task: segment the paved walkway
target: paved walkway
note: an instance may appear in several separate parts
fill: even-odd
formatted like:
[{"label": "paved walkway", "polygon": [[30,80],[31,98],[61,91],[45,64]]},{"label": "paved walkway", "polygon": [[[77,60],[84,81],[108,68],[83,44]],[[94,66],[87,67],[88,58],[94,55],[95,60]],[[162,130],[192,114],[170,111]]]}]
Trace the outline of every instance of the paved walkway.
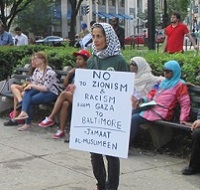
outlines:
[{"label": "paved walkway", "polygon": [[[92,190],[95,186],[95,180],[92,173],[90,162],[90,156],[88,152],[77,151],[69,149],[68,145],[61,140],[51,139],[55,129],[42,129],[36,125],[31,131],[19,132],[16,127],[4,127],[2,123],[6,120],[0,119],[0,132],[1,136],[0,145],[0,190]],[[130,150],[129,159],[121,159],[121,174],[119,190],[195,190],[200,189],[200,184],[199,175],[193,176],[184,176],[180,174],[180,169],[187,165],[187,161],[182,159],[177,159],[164,155],[155,154],[147,152],[141,152],[135,149]]]}]

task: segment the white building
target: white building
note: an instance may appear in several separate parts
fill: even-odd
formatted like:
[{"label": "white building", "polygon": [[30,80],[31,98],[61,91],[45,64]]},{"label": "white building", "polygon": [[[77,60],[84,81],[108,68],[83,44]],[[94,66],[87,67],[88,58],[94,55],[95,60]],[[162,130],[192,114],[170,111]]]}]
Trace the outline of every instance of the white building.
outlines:
[{"label": "white building", "polygon": [[[112,17],[118,17],[120,20],[120,25],[125,28],[125,35],[136,34],[142,32],[145,25],[144,21],[140,20],[137,16],[138,11],[144,12],[145,9],[147,9],[147,0],[84,0],[81,5],[81,7],[86,5],[90,6],[89,7],[89,13],[86,15],[82,15],[81,12],[81,8],[77,16],[76,33],[80,33],[80,26],[82,22],[86,22],[88,25],[88,29],[90,21],[95,20],[98,22],[106,22],[110,23]],[[53,0],[56,4],[60,3],[61,25],[59,26],[55,26],[53,27],[54,31],[53,32],[57,34],[60,33],[63,38],[68,37],[68,33],[70,30],[71,8],[71,6],[68,0]],[[136,27],[139,26],[141,27]]]}]

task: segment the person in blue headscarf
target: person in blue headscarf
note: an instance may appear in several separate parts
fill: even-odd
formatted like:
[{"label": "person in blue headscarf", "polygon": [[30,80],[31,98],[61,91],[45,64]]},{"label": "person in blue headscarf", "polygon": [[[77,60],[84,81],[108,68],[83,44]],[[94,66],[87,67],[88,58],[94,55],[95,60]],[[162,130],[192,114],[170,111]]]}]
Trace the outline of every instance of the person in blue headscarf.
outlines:
[{"label": "person in blue headscarf", "polygon": [[148,94],[147,96],[138,100],[134,96],[132,99],[133,108],[137,109],[143,103],[147,102],[152,101],[153,106],[151,106],[148,110],[142,111],[138,113],[134,113],[132,116],[131,126],[130,139],[130,145],[136,135],[140,125],[150,121],[163,120],[167,120],[169,121],[173,119],[174,115],[174,111],[179,102],[181,110],[179,121],[180,119],[180,123],[184,123],[189,120],[190,108],[190,100],[188,92],[186,83],[181,79],[181,69],[179,64],[176,60],[172,60],[165,63],[163,68],[164,78],[159,85],[154,86],[152,90]]},{"label": "person in blue headscarf", "polygon": [[[178,82],[183,82],[183,83],[185,82],[181,79],[181,70],[180,66],[177,62],[172,60],[173,61],[169,61],[165,63],[163,70],[165,74],[165,78],[160,84],[160,88],[164,89],[166,90],[175,86]],[[173,75],[172,76],[167,73],[173,73]],[[168,71],[172,71],[173,72],[168,72]]]}]

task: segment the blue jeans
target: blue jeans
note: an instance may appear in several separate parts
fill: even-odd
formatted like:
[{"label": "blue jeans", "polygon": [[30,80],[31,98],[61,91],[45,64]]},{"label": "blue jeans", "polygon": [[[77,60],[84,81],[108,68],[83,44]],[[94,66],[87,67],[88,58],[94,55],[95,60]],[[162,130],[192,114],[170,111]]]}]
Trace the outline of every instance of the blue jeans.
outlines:
[{"label": "blue jeans", "polygon": [[22,102],[22,111],[26,112],[29,116],[25,123],[27,124],[31,124],[31,113],[32,105],[35,105],[49,103],[56,100],[57,96],[57,95],[53,93],[48,91],[44,92],[39,91],[31,89],[32,90],[29,90],[25,91]]},{"label": "blue jeans", "polygon": [[130,137],[129,144],[130,146],[132,142],[135,137],[140,126],[140,125],[148,122],[148,120],[147,120],[138,114],[141,114],[139,113],[134,113],[132,116],[131,122],[131,126]]}]

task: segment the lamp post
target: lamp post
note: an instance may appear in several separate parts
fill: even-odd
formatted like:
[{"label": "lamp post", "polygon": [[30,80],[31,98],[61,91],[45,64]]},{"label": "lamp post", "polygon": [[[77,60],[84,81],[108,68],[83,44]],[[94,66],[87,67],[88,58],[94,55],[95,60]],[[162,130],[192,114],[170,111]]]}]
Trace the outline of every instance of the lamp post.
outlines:
[{"label": "lamp post", "polygon": [[193,12],[194,2],[195,1],[191,0],[190,5],[190,31],[192,31],[193,25]]},{"label": "lamp post", "polygon": [[56,0],[52,0],[52,4],[51,13],[51,35],[55,34],[54,33],[54,16],[55,4]]},{"label": "lamp post", "polygon": [[164,0],[164,8],[163,21],[163,28],[166,28],[168,24],[168,20],[167,7],[167,0]]},{"label": "lamp post", "polygon": [[155,50],[155,0],[148,0],[148,48],[151,50]]}]

